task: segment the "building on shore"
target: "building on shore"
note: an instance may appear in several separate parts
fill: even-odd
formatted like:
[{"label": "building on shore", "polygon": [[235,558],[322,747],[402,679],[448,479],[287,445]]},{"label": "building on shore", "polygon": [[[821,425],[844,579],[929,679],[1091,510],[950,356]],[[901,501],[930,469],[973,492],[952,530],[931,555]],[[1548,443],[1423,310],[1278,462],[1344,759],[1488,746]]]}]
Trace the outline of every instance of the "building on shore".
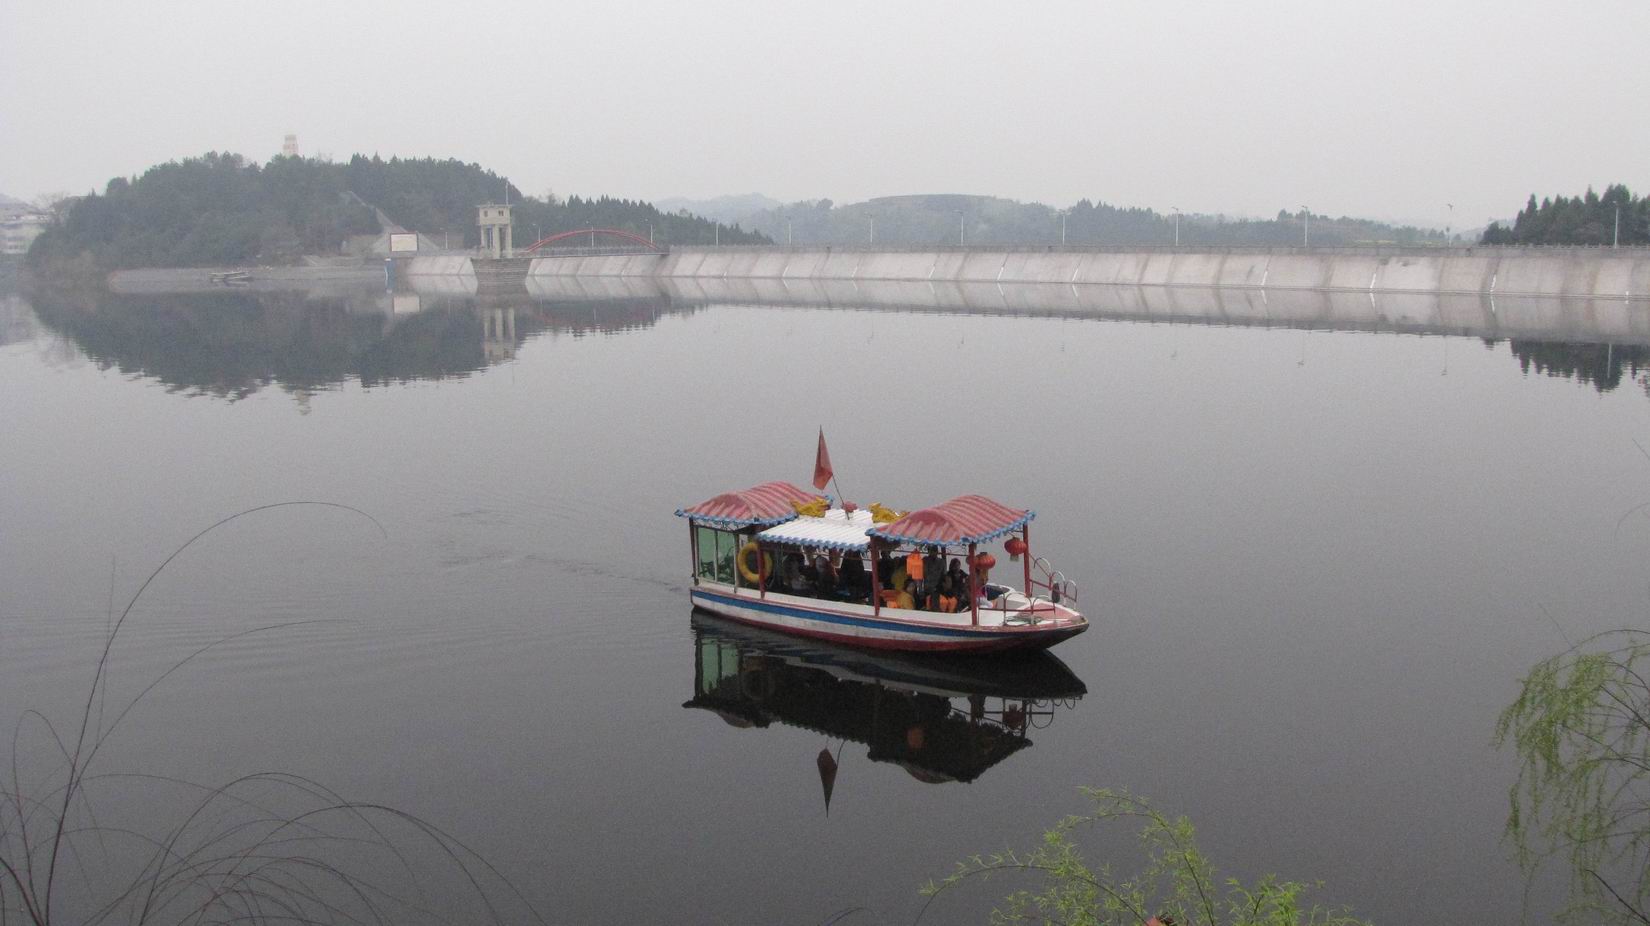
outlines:
[{"label": "building on shore", "polygon": [[0,208],[0,254],[11,255],[25,254],[34,241],[46,228],[50,222],[49,216],[31,208]]}]

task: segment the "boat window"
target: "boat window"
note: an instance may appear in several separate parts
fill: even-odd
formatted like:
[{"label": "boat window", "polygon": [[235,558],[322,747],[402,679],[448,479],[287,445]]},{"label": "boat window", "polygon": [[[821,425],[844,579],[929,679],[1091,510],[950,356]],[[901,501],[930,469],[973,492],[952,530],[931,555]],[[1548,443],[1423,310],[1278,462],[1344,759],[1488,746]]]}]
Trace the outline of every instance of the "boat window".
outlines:
[{"label": "boat window", "polygon": [[737,534],[699,525],[696,536],[697,546],[697,574],[699,578],[733,585],[735,578],[735,561],[740,539]]},{"label": "boat window", "polygon": [[717,531],[717,553],[716,572],[718,581],[729,584],[735,584],[735,560],[739,546],[739,536],[730,532]]},{"label": "boat window", "polygon": [[715,581],[716,576],[716,536],[718,532],[711,528],[700,525],[697,529],[696,545],[697,549],[697,574],[699,578]]}]

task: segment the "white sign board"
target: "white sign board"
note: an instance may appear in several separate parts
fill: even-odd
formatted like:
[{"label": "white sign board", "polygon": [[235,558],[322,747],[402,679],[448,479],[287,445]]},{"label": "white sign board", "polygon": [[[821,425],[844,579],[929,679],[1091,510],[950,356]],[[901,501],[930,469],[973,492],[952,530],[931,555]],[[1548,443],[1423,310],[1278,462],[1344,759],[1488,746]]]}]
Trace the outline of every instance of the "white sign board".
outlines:
[{"label": "white sign board", "polygon": [[414,233],[392,233],[389,237],[389,248],[391,253],[409,253],[418,251],[418,235]]}]

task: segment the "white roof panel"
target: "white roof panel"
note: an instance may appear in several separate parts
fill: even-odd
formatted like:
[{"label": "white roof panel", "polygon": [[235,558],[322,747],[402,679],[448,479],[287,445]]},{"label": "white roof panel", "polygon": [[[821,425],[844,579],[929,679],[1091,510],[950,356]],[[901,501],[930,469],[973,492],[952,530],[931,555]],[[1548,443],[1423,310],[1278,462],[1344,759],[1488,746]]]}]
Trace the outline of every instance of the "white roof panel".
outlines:
[{"label": "white roof panel", "polygon": [[805,547],[838,550],[866,550],[870,544],[866,532],[874,525],[870,511],[856,510],[850,514],[839,508],[828,510],[823,517],[802,516],[759,532],[757,537],[762,542],[793,544]]}]

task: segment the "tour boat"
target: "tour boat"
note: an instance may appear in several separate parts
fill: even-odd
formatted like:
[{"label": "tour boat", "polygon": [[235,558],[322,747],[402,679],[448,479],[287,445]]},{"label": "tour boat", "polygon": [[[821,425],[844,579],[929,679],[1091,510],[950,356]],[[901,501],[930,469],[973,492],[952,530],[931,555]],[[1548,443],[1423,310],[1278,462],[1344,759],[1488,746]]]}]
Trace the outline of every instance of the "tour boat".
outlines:
[{"label": "tour boat", "polygon": [[[906,651],[989,653],[1047,648],[1086,630],[1089,622],[1075,609],[1077,585],[1030,552],[1028,525],[1036,513],[1009,507],[979,495],[964,495],[932,507],[901,514],[873,505],[869,511],[784,482],[771,482],[725,494],[675,512],[688,520],[693,567],[691,598],[695,606],[732,620],[788,633],[862,647]],[[985,548],[999,540],[1010,559],[1021,561],[1022,586],[1018,589],[990,580],[996,557]],[[951,596],[936,594],[939,587],[949,587]]]}]

